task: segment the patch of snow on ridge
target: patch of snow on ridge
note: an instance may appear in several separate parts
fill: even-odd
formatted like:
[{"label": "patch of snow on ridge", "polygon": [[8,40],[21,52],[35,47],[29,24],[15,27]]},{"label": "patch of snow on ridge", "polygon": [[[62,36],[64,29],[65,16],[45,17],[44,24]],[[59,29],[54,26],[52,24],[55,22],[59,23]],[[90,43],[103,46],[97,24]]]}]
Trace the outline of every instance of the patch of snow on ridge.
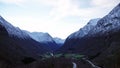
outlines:
[{"label": "patch of snow on ridge", "polygon": [[115,28],[120,28],[120,4],[118,5],[107,15],[98,21],[97,25],[93,28],[94,29],[90,31],[89,34],[95,34],[99,32],[103,33],[107,31],[109,31]]},{"label": "patch of snow on ridge", "polygon": [[39,32],[30,32],[26,31],[30,36],[31,37],[35,40],[39,42],[54,42],[53,38],[47,33]]},{"label": "patch of snow on ridge", "polygon": [[95,19],[93,19],[89,21],[87,25],[86,25],[78,31],[70,35],[68,38],[78,38],[79,37],[80,38],[88,34],[88,32],[92,29],[93,29],[94,26],[96,26],[97,22],[101,19],[99,18]]},{"label": "patch of snow on ridge", "polygon": [[24,39],[28,37],[29,37],[29,35],[25,33],[20,29],[17,27],[15,27],[9,23],[4,19],[0,16],[0,25],[1,25],[5,27],[7,31],[10,36],[17,36],[19,38],[23,38]]}]

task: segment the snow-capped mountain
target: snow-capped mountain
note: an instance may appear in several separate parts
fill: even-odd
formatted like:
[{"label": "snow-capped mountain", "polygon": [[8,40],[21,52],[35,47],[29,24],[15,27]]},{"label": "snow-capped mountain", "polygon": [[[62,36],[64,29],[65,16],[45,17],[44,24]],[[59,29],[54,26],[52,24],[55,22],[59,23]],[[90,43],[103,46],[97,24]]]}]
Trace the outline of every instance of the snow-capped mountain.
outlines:
[{"label": "snow-capped mountain", "polygon": [[62,46],[64,44],[65,40],[57,37],[55,37],[54,40],[59,46]]},{"label": "snow-capped mountain", "polygon": [[47,33],[39,32],[27,32],[33,39],[39,42],[54,42],[53,38]]},{"label": "snow-capped mountain", "polygon": [[27,56],[28,57],[35,59],[38,59],[41,54],[51,51],[51,49],[46,46],[42,43],[38,42],[34,40],[26,33],[22,30],[16,27],[15,27],[8,22],[0,16],[0,60],[1,58],[2,57],[11,63],[24,63],[24,62]]},{"label": "snow-capped mountain", "polygon": [[60,47],[59,44],[57,44],[54,40],[48,33],[38,32],[32,32],[24,31],[29,34],[30,37],[39,42],[43,44],[49,48],[50,48],[52,52]]},{"label": "snow-capped mountain", "polygon": [[[89,29],[89,24],[88,24],[84,27],[78,31],[74,33],[69,36],[68,37],[64,44],[59,51],[61,50],[61,52],[67,52],[78,53],[86,55],[91,57],[92,55],[92,58],[96,56],[97,56],[102,53],[106,50],[108,49],[109,51],[106,52],[112,52],[112,49],[116,52],[118,52],[114,49],[118,49],[116,48],[120,47],[119,45],[120,43],[120,35],[119,37],[120,33],[120,4],[118,4],[109,14],[102,18],[97,20],[95,25],[93,27],[93,23],[91,28],[91,25]],[[109,47],[111,47],[111,48],[109,50]],[[116,47],[113,46],[117,46],[118,47]],[[90,22],[92,23],[91,20]],[[114,47],[113,49],[112,47]]]},{"label": "snow-capped mountain", "polygon": [[0,25],[4,26],[5,27],[7,31],[10,36],[16,36],[20,38],[24,39],[28,37],[29,37],[29,35],[20,30],[17,26],[17,28],[13,26],[5,20],[0,16]]},{"label": "snow-capped mountain", "polygon": [[105,33],[107,30],[107,32],[113,29],[118,28],[119,30],[120,26],[120,4],[118,5],[107,15],[100,20],[99,20],[97,24],[89,33],[90,34],[95,34],[100,32],[101,33]]},{"label": "snow-capped mountain", "polygon": [[94,27],[100,19],[101,18],[96,18],[98,19],[93,19],[88,22],[87,25],[86,25],[78,31],[71,34],[68,38],[68,39],[75,38],[79,38],[83,37],[88,34],[89,31],[94,28]]},{"label": "snow-capped mountain", "polygon": [[[58,51],[58,52],[62,51],[63,52],[71,50],[77,50],[76,47],[78,48],[80,48],[76,46],[80,44],[77,43],[79,43],[79,39],[83,38],[88,34],[91,29],[93,29],[94,26],[95,28],[95,26],[100,19],[101,18],[95,18],[97,19],[93,19],[88,22],[87,25],[86,25],[78,31],[75,32],[68,36],[63,45]],[[82,47],[81,46],[81,48],[82,48]]]}]

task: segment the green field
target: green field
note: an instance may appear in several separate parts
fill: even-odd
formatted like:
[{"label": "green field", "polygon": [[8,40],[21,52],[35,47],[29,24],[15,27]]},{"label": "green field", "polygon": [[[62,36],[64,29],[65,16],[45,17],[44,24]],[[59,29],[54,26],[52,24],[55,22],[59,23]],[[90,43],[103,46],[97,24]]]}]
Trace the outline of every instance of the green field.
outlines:
[{"label": "green field", "polygon": [[61,54],[54,54],[53,56],[50,54],[46,54],[42,55],[42,59],[46,59],[54,57],[54,58],[58,58],[62,57],[67,58],[78,59],[82,59],[80,58],[84,57],[84,55],[78,54],[65,54],[59,53]]}]

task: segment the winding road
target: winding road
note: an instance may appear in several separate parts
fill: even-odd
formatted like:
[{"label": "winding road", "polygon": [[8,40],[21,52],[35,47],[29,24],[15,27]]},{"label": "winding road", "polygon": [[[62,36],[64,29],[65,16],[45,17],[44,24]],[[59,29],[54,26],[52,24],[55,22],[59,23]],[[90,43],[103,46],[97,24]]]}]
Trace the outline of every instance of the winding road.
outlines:
[{"label": "winding road", "polygon": [[77,64],[74,62],[72,62],[73,66],[73,68],[77,68]]},{"label": "winding road", "polygon": [[94,68],[102,68],[98,66],[97,66],[94,64],[89,60],[85,58],[82,58],[83,60],[87,62]]}]

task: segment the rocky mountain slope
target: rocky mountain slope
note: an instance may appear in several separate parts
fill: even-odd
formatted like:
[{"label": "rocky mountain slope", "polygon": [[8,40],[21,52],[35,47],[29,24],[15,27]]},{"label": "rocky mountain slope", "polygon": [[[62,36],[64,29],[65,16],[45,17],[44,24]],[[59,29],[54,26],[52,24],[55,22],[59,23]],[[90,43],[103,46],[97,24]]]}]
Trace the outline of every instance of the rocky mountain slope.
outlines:
[{"label": "rocky mountain slope", "polygon": [[79,53],[85,55],[90,59],[94,61],[97,65],[102,66],[104,68],[119,68],[120,62],[118,61],[120,56],[120,50],[119,52],[120,48],[120,4],[118,4],[109,14],[97,21],[97,23],[93,28],[89,30],[87,34],[85,36],[83,35],[82,34],[80,38],[80,34],[84,33],[81,31],[76,32],[69,36],[65,42],[65,43],[61,49],[59,51],[63,53]]},{"label": "rocky mountain slope", "polygon": [[24,63],[24,61],[27,57],[28,58],[38,59],[40,55],[46,52],[50,51],[48,47],[44,46],[45,45],[34,40],[26,33],[20,29],[13,26],[0,16],[0,57],[4,58],[5,60],[10,62],[11,63]]},{"label": "rocky mountain slope", "polygon": [[24,31],[27,32],[27,35],[28,33],[30,37],[39,42],[43,44],[44,44],[44,46],[48,47],[51,51],[49,52],[52,52],[60,47],[59,44],[57,44],[54,40],[48,33],[38,32],[32,32]]},{"label": "rocky mountain slope", "polygon": [[[77,46],[78,42],[79,44],[78,40],[85,37],[92,28],[93,30],[93,26],[94,28],[95,26],[100,19],[101,18],[96,18],[98,19],[93,19],[88,22],[88,24],[79,30],[75,32],[68,36],[64,44],[60,49],[60,51],[63,51],[63,53],[65,49],[65,51],[69,51],[74,50],[72,52],[75,50],[73,49],[78,50],[75,48],[79,48]],[[78,46],[79,46],[79,45],[78,44]],[[82,48],[82,47],[81,46],[81,48]],[[58,51],[59,51],[59,50],[58,49]]]},{"label": "rocky mountain slope", "polygon": [[68,37],[67,39],[75,38],[79,38],[83,37],[88,34],[89,31],[94,28],[94,27],[100,19],[101,18],[96,18],[98,19],[93,19],[88,22],[87,25],[84,26],[84,27],[77,31],[73,33],[69,36]]}]

